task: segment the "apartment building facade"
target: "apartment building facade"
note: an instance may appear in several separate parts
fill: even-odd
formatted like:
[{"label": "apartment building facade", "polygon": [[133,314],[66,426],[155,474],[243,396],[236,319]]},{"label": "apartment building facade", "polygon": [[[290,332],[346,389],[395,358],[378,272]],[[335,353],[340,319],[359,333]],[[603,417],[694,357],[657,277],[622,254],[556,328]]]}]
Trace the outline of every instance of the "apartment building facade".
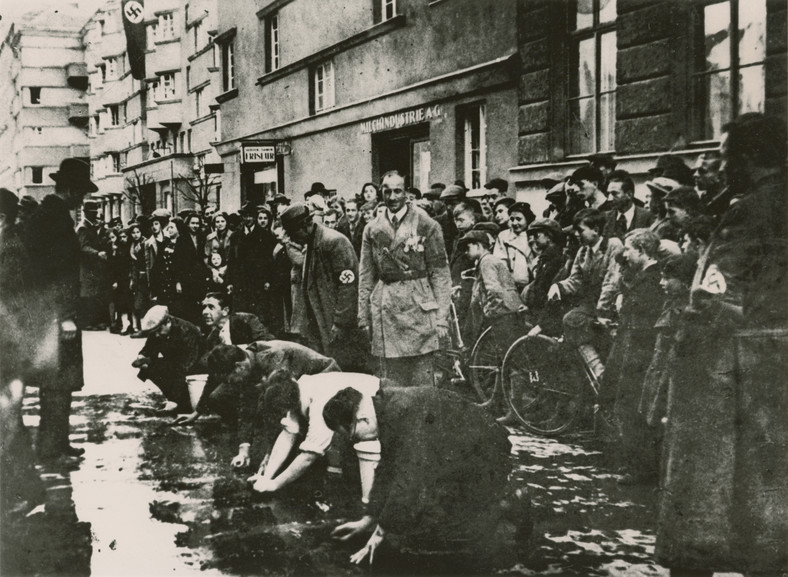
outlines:
[{"label": "apartment building facade", "polygon": [[80,34],[83,19],[65,9],[55,22],[46,11],[33,12],[11,25],[0,47],[0,98],[7,106],[0,114],[0,185],[16,191],[20,196],[29,195],[39,200],[54,191],[54,182],[49,175],[57,170],[61,161],[68,157],[89,158],[87,133],[88,109],[85,95],[88,81]]},{"label": "apartment building facade", "polygon": [[90,110],[90,142],[92,173],[99,190],[96,194],[104,204],[106,217],[120,216],[125,222],[137,214],[148,214],[157,207],[167,207],[173,212],[219,204],[221,175],[212,173],[212,166],[220,165],[211,145],[218,131],[217,107],[213,101],[219,70],[214,64],[215,0],[164,0],[145,6],[147,41],[145,53],[145,78],[138,80],[132,77],[123,27],[120,1],[111,0],[84,25],[83,34],[90,84],[88,99]]},{"label": "apartment building facade", "polygon": [[221,113],[221,140],[216,147],[224,165],[223,205],[235,209],[244,201],[259,202],[278,191],[298,200],[318,180],[348,198],[391,168],[408,174],[410,183],[423,190],[436,181],[451,183],[460,178],[469,187],[479,187],[493,177],[505,176],[517,160],[517,58],[516,3],[512,0],[485,1],[467,0],[375,0],[341,1],[277,0],[262,2],[241,0],[219,4],[217,39],[222,74],[221,91],[217,98]]}]

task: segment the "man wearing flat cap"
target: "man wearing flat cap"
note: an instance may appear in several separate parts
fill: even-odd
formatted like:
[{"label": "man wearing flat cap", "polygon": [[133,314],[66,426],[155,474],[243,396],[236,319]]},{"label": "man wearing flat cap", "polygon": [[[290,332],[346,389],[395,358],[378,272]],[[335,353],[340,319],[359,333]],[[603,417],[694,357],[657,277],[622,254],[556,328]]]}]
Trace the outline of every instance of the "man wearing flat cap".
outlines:
[{"label": "man wearing flat cap", "polygon": [[98,217],[101,206],[98,201],[88,199],[83,204],[82,210],[83,216],[76,230],[80,245],[80,306],[79,317],[80,327],[84,330],[104,330],[108,323],[108,306],[107,297],[109,293],[109,277],[107,263],[107,255],[110,248],[102,232],[98,221]]},{"label": "man wearing flat cap", "polygon": [[302,203],[294,203],[281,215],[283,229],[293,241],[307,248],[303,264],[301,290],[306,313],[302,333],[310,347],[328,356],[334,357],[344,370],[362,370],[364,362],[363,351],[356,350],[364,346],[357,335],[358,280],[358,260],[352,244],[343,234],[315,222],[306,205]]},{"label": "man wearing flat cap", "polygon": [[448,316],[451,293],[451,278],[440,226],[422,210],[406,203],[405,178],[395,170],[384,174],[381,187],[387,209],[367,225],[363,234],[359,289],[359,325],[371,329],[372,353],[382,360],[382,375],[406,386],[430,385],[434,383],[434,353],[441,348],[441,340],[448,336]]},{"label": "man wearing flat cap", "polygon": [[[56,183],[54,194],[47,195],[30,219],[25,232],[30,253],[34,292],[40,305],[32,312],[42,319],[41,326],[52,326],[53,334],[40,338],[38,358],[46,357],[50,362],[40,362],[34,384],[39,386],[40,402],[40,417],[37,447],[38,458],[49,461],[80,456],[85,450],[69,445],[69,418],[72,392],[83,387],[83,367],[81,334],[75,322],[80,293],[80,246],[71,212],[81,204],[84,195],[99,190],[89,179],[90,168],[87,162],[76,158],[68,158],[62,161],[58,171],[50,175]],[[52,346],[44,350],[45,342]]]},{"label": "man wearing flat cap", "polygon": [[166,306],[156,305],[149,310],[141,321],[141,332],[148,339],[131,366],[139,369],[138,378],[143,381],[150,380],[160,389],[168,401],[164,408],[166,412],[175,411],[182,414],[191,414],[192,410],[186,378],[198,360],[202,341],[200,329],[188,321],[172,316]]}]

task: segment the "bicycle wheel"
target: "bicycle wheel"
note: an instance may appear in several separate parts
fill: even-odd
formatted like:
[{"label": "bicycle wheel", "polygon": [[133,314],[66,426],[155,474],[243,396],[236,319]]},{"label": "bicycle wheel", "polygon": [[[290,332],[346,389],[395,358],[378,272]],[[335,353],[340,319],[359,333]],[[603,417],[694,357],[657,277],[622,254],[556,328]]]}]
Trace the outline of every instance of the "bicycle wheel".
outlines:
[{"label": "bicycle wheel", "polygon": [[481,333],[472,350],[468,370],[470,382],[479,399],[483,403],[490,401],[494,397],[502,360],[500,353],[493,338],[490,326]]},{"label": "bicycle wheel", "polygon": [[582,378],[576,369],[576,364],[565,353],[566,349],[553,339],[545,336],[524,336],[513,343],[507,352],[502,363],[501,376],[503,391],[512,410],[524,427],[533,433],[546,436],[557,435],[567,430],[573,423],[577,415],[581,400],[582,388]]}]

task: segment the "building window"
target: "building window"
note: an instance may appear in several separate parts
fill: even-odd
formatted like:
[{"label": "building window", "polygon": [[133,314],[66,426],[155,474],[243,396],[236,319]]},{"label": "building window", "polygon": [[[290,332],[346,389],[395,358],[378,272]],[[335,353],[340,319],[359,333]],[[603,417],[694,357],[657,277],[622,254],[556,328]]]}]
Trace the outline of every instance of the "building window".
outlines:
[{"label": "building window", "polygon": [[382,20],[386,21],[392,18],[396,15],[396,0],[381,0],[382,4]]},{"label": "building window", "polygon": [[221,134],[220,111],[218,108],[214,113],[214,141],[217,142],[221,140]]},{"label": "building window", "polygon": [[32,166],[31,169],[31,182],[34,184],[43,184],[43,167],[39,166]]},{"label": "building window", "polygon": [[118,63],[116,57],[112,57],[107,59],[106,64],[106,80],[112,80],[118,78]]},{"label": "building window", "polygon": [[101,81],[100,84],[103,85],[107,80],[107,73],[106,64],[107,63],[103,64],[98,67],[100,71],[100,77]]},{"label": "building window", "polygon": [[187,66],[186,69],[186,80],[185,78],[186,84],[186,91],[190,90],[191,85],[191,81],[190,76],[191,70],[190,66]]},{"label": "building window", "polygon": [[147,48],[152,51],[155,47],[155,43],[158,38],[158,24],[156,23],[148,25],[147,30],[148,34],[147,39]]},{"label": "building window", "polygon": [[192,129],[188,129],[187,132],[187,141],[186,145],[187,147],[186,151],[190,153],[191,153],[192,149]]},{"label": "building window", "polygon": [[119,110],[121,123],[124,124],[128,122],[128,109],[127,102],[123,102],[120,106]]},{"label": "building window", "polygon": [[[123,169],[127,166],[128,162],[128,153],[129,152],[125,151],[121,153],[120,154],[120,160],[119,169]],[[120,173],[120,170],[116,171]]]},{"label": "building window", "polygon": [[226,92],[235,88],[234,50],[234,41],[232,40],[222,46],[222,63],[223,85],[223,91]]},{"label": "building window", "polygon": [[95,115],[90,118],[90,136],[98,136],[100,126],[99,115]]},{"label": "building window", "polygon": [[313,78],[314,94],[314,111],[318,112],[335,106],[334,75],[334,67],[332,61],[328,61],[317,66],[314,70]]},{"label": "building window", "polygon": [[219,46],[215,43],[216,35],[215,33],[208,33],[208,43],[212,44],[212,62],[211,66],[215,68],[218,66],[219,58]]},{"label": "building window", "polygon": [[377,24],[392,19],[397,15],[396,4],[396,0],[372,0],[373,4],[373,21]]},{"label": "building window", "polygon": [[486,151],[486,111],[484,105],[478,105],[466,109],[464,115],[464,180],[467,186],[473,189],[481,188],[487,180]]},{"label": "building window", "polygon": [[180,152],[182,153],[186,152],[186,132],[184,131],[179,134],[179,140]]},{"label": "building window", "polygon": [[109,155],[111,163],[112,171],[114,173],[119,173],[121,170],[121,157],[119,153],[110,153]]},{"label": "building window", "polygon": [[719,140],[724,125],[740,114],[748,112],[764,112],[765,98],[766,0],[729,1],[698,4],[694,5],[693,32],[694,58],[692,79],[694,92],[693,121],[693,139],[698,141]]},{"label": "building window", "polygon": [[175,39],[174,13],[170,12],[160,14],[158,20],[158,41],[165,41]]},{"label": "building window", "polygon": [[157,100],[167,100],[175,98],[176,94],[175,81],[175,73],[167,73],[161,75],[157,84],[158,88],[159,96]]},{"label": "building window", "polygon": [[193,28],[194,52],[198,52],[202,47],[205,43],[205,39],[203,33],[202,21],[195,23]]},{"label": "building window", "polygon": [[29,87],[30,104],[41,104],[41,87]]},{"label": "building window", "polygon": [[203,109],[202,111],[203,103],[203,94],[204,88],[200,88],[195,90],[194,94],[195,102],[195,118],[201,118],[203,115]]},{"label": "building window", "polygon": [[119,105],[111,105],[107,107],[109,115],[109,121],[110,126],[119,126],[120,122]]},{"label": "building window", "polygon": [[615,146],[616,34],[615,28],[616,10],[616,0],[577,0],[570,14],[570,55],[567,121],[568,133],[567,150],[569,154],[585,154],[603,151],[613,151]]},{"label": "building window", "polygon": [[274,14],[267,19],[267,46],[268,46],[266,62],[266,72],[271,72],[280,68],[279,18],[278,14]]}]

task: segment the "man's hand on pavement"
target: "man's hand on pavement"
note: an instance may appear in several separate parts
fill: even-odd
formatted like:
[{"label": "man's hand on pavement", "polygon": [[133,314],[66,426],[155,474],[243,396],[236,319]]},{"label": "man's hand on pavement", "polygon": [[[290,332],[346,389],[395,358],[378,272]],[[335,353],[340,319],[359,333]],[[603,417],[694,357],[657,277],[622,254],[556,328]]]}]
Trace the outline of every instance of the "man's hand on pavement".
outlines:
[{"label": "man's hand on pavement", "polygon": [[195,422],[199,418],[199,413],[195,411],[187,415],[180,415],[171,423],[174,425],[187,425]]},{"label": "man's hand on pavement", "polygon": [[366,545],[360,550],[351,556],[350,559],[351,563],[358,565],[369,555],[369,562],[371,566],[374,559],[374,553],[377,548],[382,542],[384,538],[384,530],[378,525]]},{"label": "man's hand on pavement", "polygon": [[242,443],[239,447],[239,451],[237,455],[232,459],[231,464],[234,468],[240,468],[247,467],[250,461],[249,454],[249,450],[250,446],[249,443]]},{"label": "man's hand on pavement", "polygon": [[550,301],[552,302],[561,300],[561,292],[557,284],[553,284],[548,291],[547,297],[549,302]]},{"label": "man's hand on pavement", "polygon": [[374,519],[371,515],[366,515],[358,520],[344,523],[334,528],[331,533],[331,537],[340,541],[346,541],[370,530],[374,524]]}]

